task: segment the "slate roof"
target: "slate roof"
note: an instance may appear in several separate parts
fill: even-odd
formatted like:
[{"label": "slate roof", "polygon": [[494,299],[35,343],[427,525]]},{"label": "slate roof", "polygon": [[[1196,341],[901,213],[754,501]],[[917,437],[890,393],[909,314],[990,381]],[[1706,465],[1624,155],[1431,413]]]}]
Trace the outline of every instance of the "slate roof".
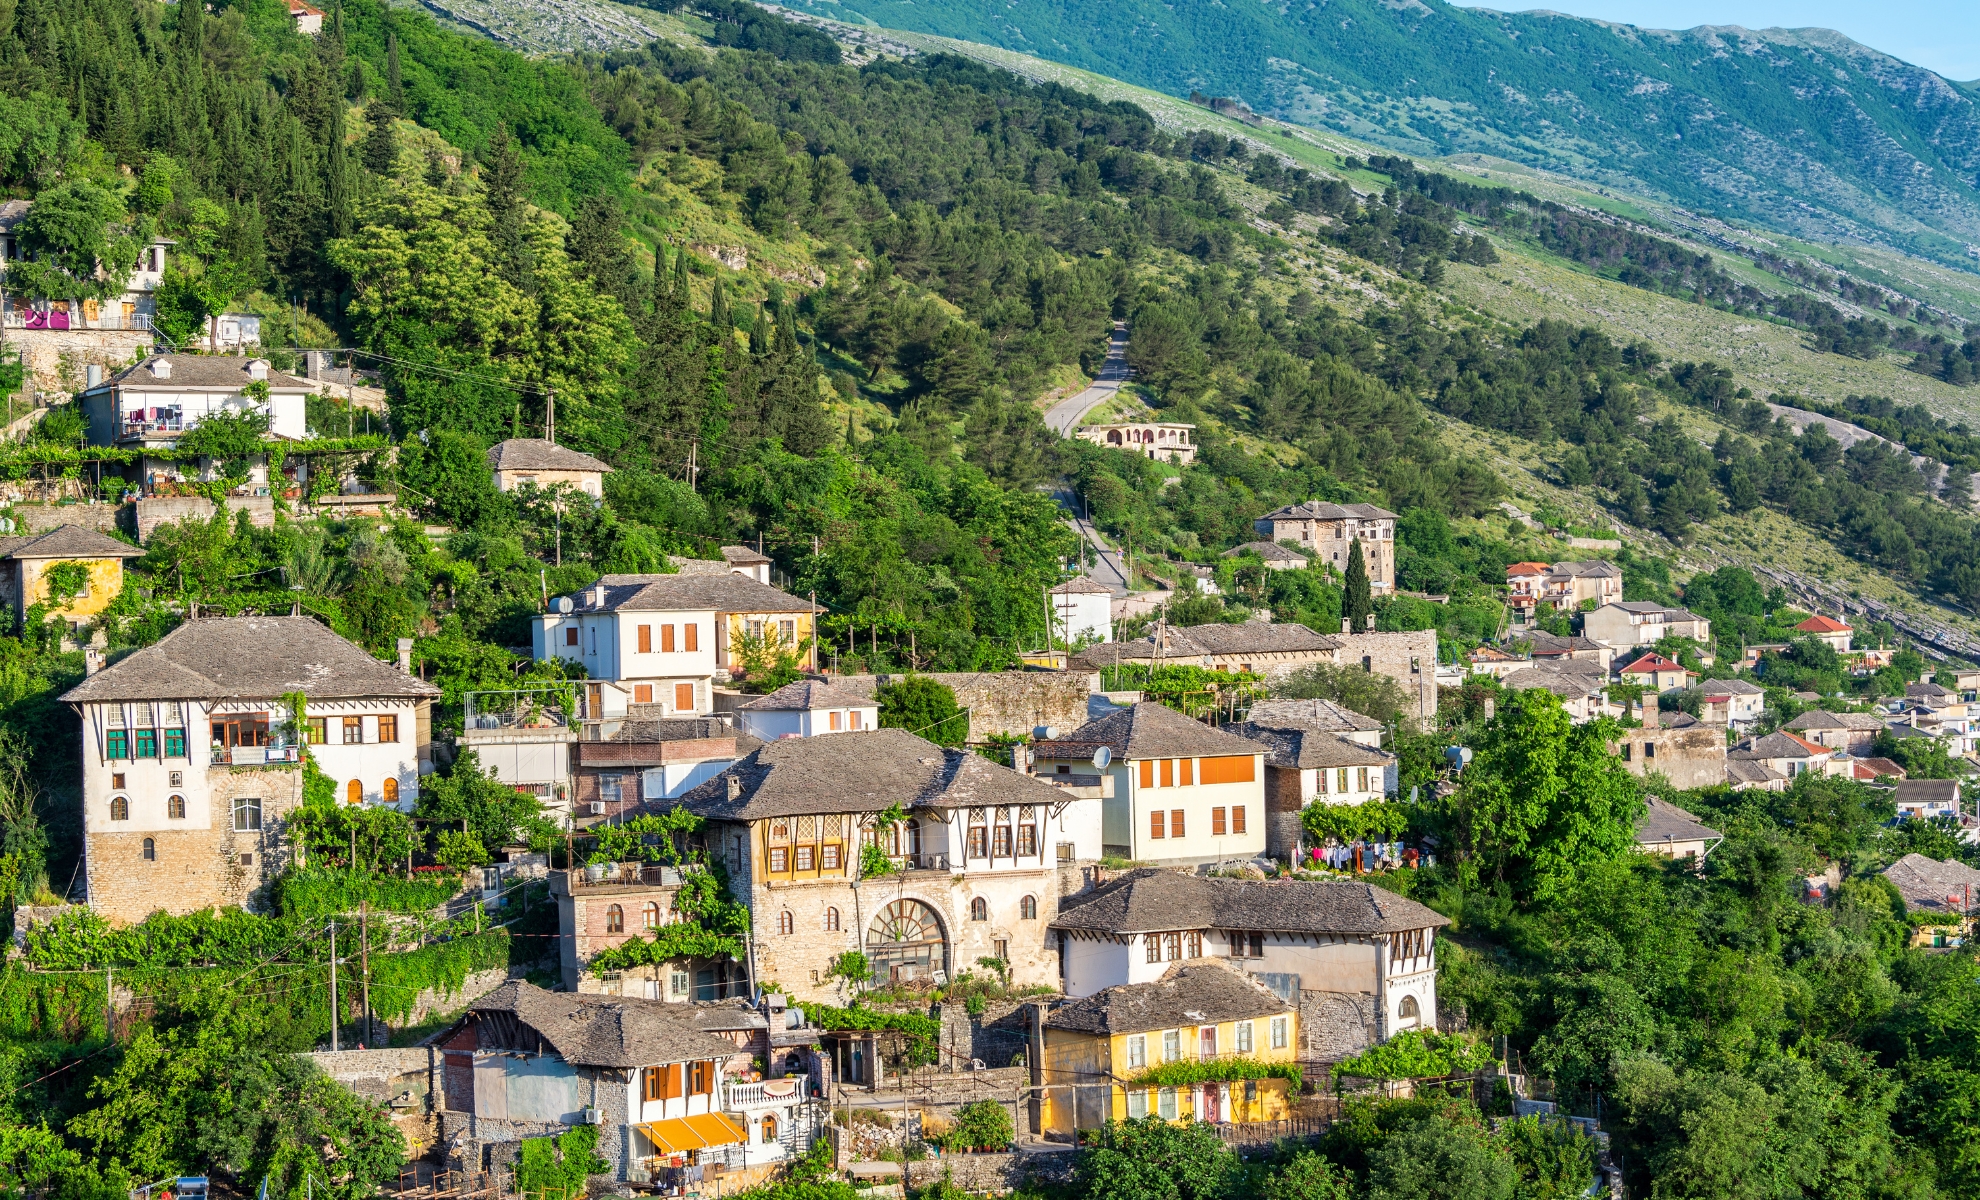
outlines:
[{"label": "slate roof", "polygon": [[1766,766],[1763,762],[1740,760],[1729,754],[1726,766],[1728,781],[1732,783],[1764,783],[1784,781],[1786,777],[1780,773]]},{"label": "slate roof", "polygon": [[1952,803],[1958,801],[1960,794],[1959,780],[1943,780],[1907,779],[1897,784],[1894,799],[1898,803]]},{"label": "slate roof", "polygon": [[[1249,621],[1239,624],[1208,624],[1167,629],[1161,649],[1162,658],[1179,661],[1210,656],[1279,653],[1330,653],[1342,647],[1343,642],[1296,623]],[[1132,641],[1094,645],[1073,658],[1074,664],[1089,670],[1119,662],[1151,662],[1156,656],[1155,635]]]},{"label": "slate roof", "polygon": [[1907,772],[1902,767],[1891,759],[1883,757],[1863,757],[1856,759],[1857,777],[1863,778],[1866,771],[1876,778],[1895,778],[1901,781]]},{"label": "slate roof", "polygon": [[612,468],[597,458],[544,439],[518,438],[497,443],[486,451],[486,458],[491,470],[544,470],[610,472]]},{"label": "slate roof", "polygon": [[822,681],[805,679],[793,682],[740,706],[743,711],[807,711],[831,708],[847,708],[874,707],[876,701]]},{"label": "slate roof", "polygon": [[740,545],[724,545],[719,548],[724,561],[732,566],[743,565],[753,565],[772,562],[772,558],[751,547]]},{"label": "slate roof", "polygon": [[1644,814],[1637,825],[1636,840],[1640,845],[1659,844],[1669,841],[1682,842],[1721,838],[1721,833],[1702,824],[1688,812],[1658,797],[1650,797]]},{"label": "slate roof", "polygon": [[1915,852],[1905,856],[1884,870],[1883,875],[1895,885],[1905,901],[1908,909],[1960,912],[1968,902],[1969,893],[1980,900],[1980,872],[1956,860],[1939,861]]},{"label": "slate roof", "polygon": [[1956,693],[1931,682],[1906,684],[1905,693],[1907,699],[1938,700],[1956,697]]},{"label": "slate roof", "polygon": [[723,1015],[712,1009],[629,997],[546,991],[522,980],[506,983],[469,1006],[469,1014],[511,1014],[571,1065],[624,1069],[695,1060],[726,1059],[737,1053],[735,1042],[709,1031],[711,1027],[726,1028]]},{"label": "slate roof", "polygon": [[1698,686],[1709,695],[1764,695],[1764,689],[1745,680],[1724,680],[1712,679],[1703,681]]},{"label": "slate roof", "polygon": [[1336,733],[1313,725],[1284,721],[1259,722],[1254,720],[1229,727],[1229,731],[1265,748],[1267,765],[1281,768],[1302,769],[1384,765],[1394,761],[1395,756],[1386,751],[1352,742]]},{"label": "slate roof", "polygon": [[1577,652],[1601,651],[1605,647],[1591,639],[1577,635],[1565,637],[1550,634],[1543,631],[1534,631],[1523,638],[1529,654],[1534,656],[1551,655],[1561,655]]},{"label": "slate roof", "polygon": [[1035,749],[1042,756],[1058,758],[1089,756],[1092,749],[1102,745],[1108,746],[1117,760],[1262,754],[1262,747],[1231,733],[1220,731],[1173,709],[1146,700],[1090,722],[1060,739],[1038,742]]},{"label": "slate roof", "polygon": [[63,525],[41,534],[22,537],[0,538],[0,558],[26,559],[33,558],[85,559],[90,558],[141,558],[145,551],[95,531],[79,526]]},{"label": "slate roof", "polygon": [[1587,577],[1598,578],[1621,578],[1621,569],[1614,564],[1603,560],[1589,560],[1587,561],[1564,561],[1553,564],[1548,570],[1549,576],[1567,578]]},{"label": "slate roof", "polygon": [[[249,374],[249,364],[260,360],[242,357],[178,354],[151,354],[139,363],[110,376],[103,386],[173,390],[195,389],[202,390],[222,389],[238,391],[254,381]],[[263,381],[273,390],[313,392],[315,384],[270,369]],[[170,363],[170,378],[160,379],[153,376],[152,365],[162,359]]]},{"label": "slate roof", "polygon": [[724,752],[713,747],[702,761],[741,758],[765,744],[761,739],[737,731],[725,722],[712,718],[662,718],[649,720],[631,719],[624,721],[613,736],[603,741],[578,741],[576,748],[579,767],[654,767],[669,762],[688,761],[683,757],[669,758],[665,750],[666,744],[690,741],[725,742],[729,748]]},{"label": "slate roof", "polygon": [[61,697],[66,702],[178,699],[227,700],[273,700],[294,691],[315,699],[378,697],[421,699],[440,697],[441,689],[376,658],[310,617],[254,616],[186,621],[149,648],[140,649],[85,680]]},{"label": "slate roof", "polygon": [[1048,594],[1064,595],[1079,594],[1099,594],[1112,595],[1111,590],[1085,576],[1078,576],[1048,590]]},{"label": "slate roof", "polygon": [[810,813],[877,812],[897,803],[908,808],[1031,805],[1050,807],[1065,800],[1061,790],[966,750],[945,749],[901,729],[879,729],[817,737],[784,739],[764,744],[713,778],[681,795],[679,803],[698,815],[719,820],[749,820]]},{"label": "slate roof", "polygon": [[[669,612],[707,610],[725,613],[823,612],[822,608],[740,574],[725,570],[720,573],[655,575],[604,575],[592,586],[570,594],[573,614],[627,611]],[[598,586],[604,587],[603,603],[598,602]]]},{"label": "slate roof", "polygon": [[1833,713],[1818,709],[1805,711],[1786,724],[1783,728],[1797,733],[1805,730],[1832,729],[1871,731],[1882,729],[1885,724],[1884,720],[1870,713]]},{"label": "slate roof", "polygon": [[1339,505],[1327,502],[1309,501],[1305,503],[1283,506],[1264,515],[1258,520],[1296,520],[1305,519],[1336,520],[1352,517],[1362,519],[1398,519],[1396,514],[1370,504]]},{"label": "slate roof", "polygon": [[0,232],[11,232],[32,208],[33,201],[15,199],[0,203]]},{"label": "slate roof", "polygon": [[1339,881],[1258,881],[1196,876],[1158,869],[1139,869],[1085,895],[1063,900],[1052,928],[1116,934],[1210,928],[1313,933],[1371,934],[1448,925],[1449,921],[1425,906],[1368,883]]},{"label": "slate roof", "polygon": [[1567,699],[1580,698],[1596,695],[1605,685],[1605,679],[1598,673],[1560,669],[1551,665],[1526,667],[1509,673],[1502,682],[1505,688],[1516,691],[1534,689],[1546,690]]},{"label": "slate roof", "polygon": [[1822,757],[1831,754],[1831,750],[1786,732],[1776,732],[1757,738],[1749,739],[1728,753],[1728,760],[1753,761]]},{"label": "slate roof", "polygon": [[1284,700],[1274,699],[1256,701],[1247,713],[1251,721],[1264,723],[1281,722],[1295,722],[1316,727],[1333,733],[1377,731],[1383,728],[1382,724],[1372,718],[1353,711],[1334,701],[1323,699]]},{"label": "slate roof", "polygon": [[1044,1020],[1048,1029],[1106,1035],[1141,1032],[1281,1015],[1292,1011],[1292,1005],[1242,973],[1211,958],[1171,967],[1157,982],[1117,985],[1061,1006]]},{"label": "slate roof", "polygon": [[1291,548],[1270,541],[1253,541],[1241,544],[1223,553],[1222,557],[1233,557],[1248,553],[1254,553],[1267,562],[1295,562],[1306,564],[1309,560],[1309,556]]}]

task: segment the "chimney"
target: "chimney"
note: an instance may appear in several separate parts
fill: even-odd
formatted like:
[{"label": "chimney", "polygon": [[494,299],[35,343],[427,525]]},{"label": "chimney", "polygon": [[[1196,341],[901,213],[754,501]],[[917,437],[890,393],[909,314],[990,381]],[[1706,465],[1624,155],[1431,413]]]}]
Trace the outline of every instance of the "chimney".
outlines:
[{"label": "chimney", "polygon": [[1353,632],[1352,627],[1352,618],[1344,616],[1341,621],[1341,634],[1350,634]]},{"label": "chimney", "polygon": [[102,670],[105,665],[103,651],[93,646],[85,647],[85,670],[86,676],[94,676]]},{"label": "chimney", "polygon": [[742,789],[739,777],[731,773],[727,780],[727,798],[732,801],[740,799]]},{"label": "chimney", "polygon": [[85,366],[85,378],[86,388],[93,389],[101,385],[103,381],[103,368],[100,364],[92,363]]},{"label": "chimney", "polygon": [[1483,701],[1483,716],[1485,720],[1489,722],[1495,717],[1496,709],[1495,699],[1488,696]]},{"label": "chimney", "polygon": [[594,594],[594,606],[601,608],[605,605],[606,599],[606,589],[602,581],[595,585]]},{"label": "chimney", "polygon": [[414,642],[412,638],[403,637],[396,640],[399,670],[408,674],[412,673],[411,655]]},{"label": "chimney", "polygon": [[1376,616],[1372,611],[1366,615],[1365,622],[1365,630],[1371,632],[1375,631],[1376,621]]}]

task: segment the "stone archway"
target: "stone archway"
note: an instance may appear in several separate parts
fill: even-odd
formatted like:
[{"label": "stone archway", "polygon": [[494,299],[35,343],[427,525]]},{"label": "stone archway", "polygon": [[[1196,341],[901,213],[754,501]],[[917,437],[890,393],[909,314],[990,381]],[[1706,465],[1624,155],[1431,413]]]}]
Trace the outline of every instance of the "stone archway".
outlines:
[{"label": "stone archway", "polygon": [[947,942],[941,919],[930,906],[918,900],[904,899],[891,903],[876,916],[866,933],[865,948],[871,967],[872,986],[881,987],[918,980],[932,980],[935,972],[948,972]]}]

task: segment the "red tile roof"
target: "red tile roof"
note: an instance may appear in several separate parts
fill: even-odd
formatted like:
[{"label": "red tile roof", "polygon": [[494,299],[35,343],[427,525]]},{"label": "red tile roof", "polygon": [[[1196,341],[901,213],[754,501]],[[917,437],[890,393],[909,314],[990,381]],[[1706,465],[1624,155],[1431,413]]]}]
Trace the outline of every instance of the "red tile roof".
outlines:
[{"label": "red tile roof", "polygon": [[1852,627],[1834,619],[1820,615],[1814,615],[1794,627],[1798,631],[1810,633],[1833,633],[1852,632]]},{"label": "red tile roof", "polygon": [[1508,577],[1533,575],[1546,573],[1549,569],[1549,564],[1537,562],[1521,562],[1510,565],[1506,570]]},{"label": "red tile roof", "polygon": [[1642,673],[1646,674],[1670,670],[1686,670],[1680,664],[1655,653],[1649,653],[1621,670],[1621,674]]}]

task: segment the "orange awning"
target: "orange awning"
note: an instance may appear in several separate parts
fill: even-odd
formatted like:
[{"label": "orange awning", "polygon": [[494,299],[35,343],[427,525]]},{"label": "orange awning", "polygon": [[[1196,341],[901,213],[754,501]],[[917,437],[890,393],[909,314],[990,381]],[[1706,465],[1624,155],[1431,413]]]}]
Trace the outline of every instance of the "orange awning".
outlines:
[{"label": "orange awning", "polygon": [[634,1125],[651,1139],[658,1154],[674,1154],[716,1146],[747,1142],[747,1131],[737,1122],[724,1114],[709,1113]]}]

